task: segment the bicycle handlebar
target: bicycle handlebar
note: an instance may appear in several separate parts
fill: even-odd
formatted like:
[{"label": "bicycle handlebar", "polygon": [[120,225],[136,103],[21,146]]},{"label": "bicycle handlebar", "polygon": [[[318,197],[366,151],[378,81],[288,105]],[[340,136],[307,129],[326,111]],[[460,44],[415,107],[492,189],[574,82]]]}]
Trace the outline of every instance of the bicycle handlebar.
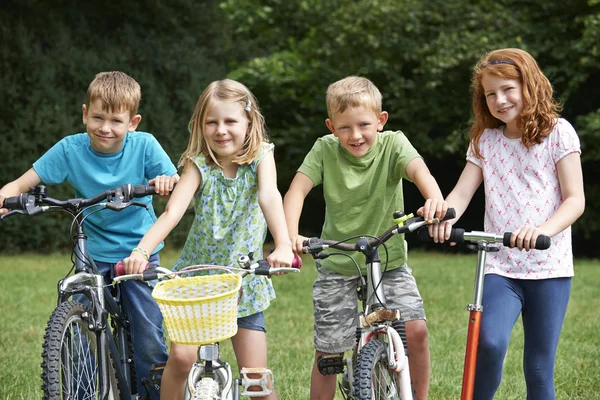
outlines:
[{"label": "bicycle handlebar", "polygon": [[[308,239],[303,242],[303,253],[311,254],[315,258],[325,258],[329,256],[328,254],[319,254],[323,249],[332,248],[345,251],[359,251],[364,250],[364,246],[375,247],[385,242],[394,235],[404,233],[417,231],[421,228],[430,224],[421,217],[411,217],[412,214],[405,218],[403,212],[398,212],[394,214],[396,224],[391,227],[379,237],[370,239],[366,242],[346,243],[342,241],[323,239],[313,237]],[[440,220],[436,218],[431,224],[436,224],[440,222],[455,218],[456,214],[454,208],[449,208],[446,213],[444,218]]]},{"label": "bicycle handlebar", "polygon": [[[451,231],[450,238],[446,241],[458,243],[471,242],[501,243],[505,246],[510,247],[510,239],[513,232],[506,232],[502,235],[498,235],[490,233],[477,231],[467,232],[461,228],[452,228]],[[547,250],[551,245],[551,241],[550,237],[541,234],[536,240],[535,249],[540,250]],[[427,229],[420,229],[417,233],[420,240],[431,242],[432,240]]]},{"label": "bicycle handlebar", "polygon": [[117,188],[105,191],[91,198],[76,198],[64,200],[55,199],[47,196],[47,188],[41,185],[31,188],[29,192],[21,194],[17,196],[9,197],[4,200],[2,207],[12,211],[0,216],[0,220],[16,214],[24,214],[32,216],[51,210],[53,206],[66,210],[76,211],[88,206],[95,205],[107,200],[105,207],[115,211],[119,211],[132,205],[148,208],[147,204],[131,200],[135,198],[139,198],[156,194],[154,186],[125,184]]},{"label": "bicycle handlebar", "polygon": [[128,280],[139,280],[144,282],[166,277],[173,278],[182,273],[193,272],[205,269],[220,269],[241,272],[242,276],[249,274],[253,274],[267,276],[283,273],[299,273],[302,265],[302,261],[300,257],[296,255],[292,263],[292,267],[271,267],[266,260],[260,260],[253,264],[250,256],[243,256],[238,259],[238,262],[242,268],[237,268],[213,266],[208,265],[194,269],[190,267],[191,269],[174,272],[162,267],[152,267],[149,263],[147,269],[140,274],[126,274],[121,260],[115,266],[115,278],[112,279],[115,283]]}]

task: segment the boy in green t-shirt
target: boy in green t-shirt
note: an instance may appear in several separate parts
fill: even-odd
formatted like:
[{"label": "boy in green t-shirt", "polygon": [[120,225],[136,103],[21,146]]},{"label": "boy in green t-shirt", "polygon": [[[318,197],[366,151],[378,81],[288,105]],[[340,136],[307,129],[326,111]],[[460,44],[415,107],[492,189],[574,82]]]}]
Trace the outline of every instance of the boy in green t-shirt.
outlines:
[{"label": "boy in green t-shirt", "polygon": [[[298,170],[285,197],[284,206],[290,236],[296,252],[301,252],[303,241],[307,238],[298,234],[298,224],[305,197],[313,187],[322,184],[326,206],[325,220],[321,237],[334,240],[344,239],[356,235],[381,234],[391,225],[393,212],[403,209],[402,178],[414,182],[425,199],[425,219],[431,220],[441,212],[443,196],[436,182],[422,159],[402,132],[382,131],[389,115],[382,109],[382,96],[376,86],[366,78],[351,76],[331,84],[327,90],[326,101],[329,118],[325,122],[332,134],[319,138]],[[357,312],[357,289],[358,272],[354,263],[346,257],[330,257],[317,262],[318,276],[313,287],[315,359],[311,379],[311,399],[333,399],[335,394],[335,375],[322,375],[316,366],[319,355],[342,353],[354,347]],[[430,367],[427,329],[422,299],[407,263],[405,240],[401,236],[386,243],[388,250],[388,269],[384,276],[389,306],[400,310],[406,328],[411,380],[419,400],[426,399],[429,385]],[[354,259],[364,267],[364,257],[358,254]]]}]

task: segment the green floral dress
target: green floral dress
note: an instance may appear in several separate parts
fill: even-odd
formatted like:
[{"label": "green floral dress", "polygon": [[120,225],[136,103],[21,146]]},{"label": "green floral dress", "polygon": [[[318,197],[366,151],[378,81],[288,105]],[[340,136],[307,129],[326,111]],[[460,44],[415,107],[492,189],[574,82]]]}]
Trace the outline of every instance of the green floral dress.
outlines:
[{"label": "green floral dress", "polygon": [[[221,169],[207,164],[204,155],[198,156],[193,160],[202,175],[201,187],[195,195],[194,200],[195,217],[179,260],[174,265],[173,270],[178,270],[190,265],[201,264],[232,266],[238,266],[237,261],[240,256],[253,252],[255,261],[263,257],[263,246],[267,230],[266,222],[258,201],[258,184],[257,167],[264,155],[273,150],[274,144],[263,143],[258,156],[251,164],[238,166],[236,178],[228,178],[224,176]],[[238,308],[238,317],[245,317],[264,310],[269,306],[271,300],[275,298],[275,292],[270,279],[263,276],[248,275],[243,279],[241,299]],[[219,273],[214,270],[207,273]]]}]

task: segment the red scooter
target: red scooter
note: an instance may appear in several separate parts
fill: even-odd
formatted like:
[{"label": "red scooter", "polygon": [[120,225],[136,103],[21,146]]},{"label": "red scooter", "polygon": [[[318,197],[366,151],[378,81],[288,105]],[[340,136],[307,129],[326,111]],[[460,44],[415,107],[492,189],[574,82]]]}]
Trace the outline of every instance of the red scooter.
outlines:
[{"label": "red scooter", "polygon": [[[453,243],[461,243],[468,242],[467,247],[478,252],[477,265],[476,270],[472,303],[466,307],[470,314],[465,355],[463,373],[461,400],[472,400],[474,391],[475,374],[481,322],[483,309],[482,300],[484,284],[484,277],[487,253],[498,251],[497,243],[503,243],[504,246],[510,246],[510,238],[513,232],[506,232],[502,235],[498,235],[479,231],[466,232],[460,228],[453,228],[448,242]],[[549,237],[541,235],[537,238],[535,249],[542,250],[548,249],[552,243]],[[426,228],[419,231],[419,238],[424,241],[432,241]]]}]

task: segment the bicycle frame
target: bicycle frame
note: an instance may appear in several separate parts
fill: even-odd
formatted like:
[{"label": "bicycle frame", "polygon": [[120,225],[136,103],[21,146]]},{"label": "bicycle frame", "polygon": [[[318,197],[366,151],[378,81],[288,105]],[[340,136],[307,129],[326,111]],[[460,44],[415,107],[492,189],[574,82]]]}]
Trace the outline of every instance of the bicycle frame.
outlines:
[{"label": "bicycle frame", "polygon": [[[126,339],[129,333],[128,321],[126,316],[105,283],[104,278],[98,271],[87,250],[86,238],[83,232],[83,226],[79,216],[76,225],[77,244],[74,249],[75,255],[75,274],[60,280],[58,284],[58,297],[57,306],[69,299],[73,294],[84,293],[88,299],[90,312],[89,321],[92,330],[96,331],[99,337],[97,354],[99,362],[102,379],[100,383],[100,392],[105,399],[109,392],[108,371],[110,362],[107,356],[109,351],[113,360],[117,360],[115,372],[118,383],[121,388],[127,388],[127,394],[122,393],[121,397],[126,396],[130,397],[132,384],[131,377],[129,346]],[[118,342],[116,344],[112,331],[108,326],[109,315],[116,326]]]},{"label": "bicycle frame", "polygon": [[[411,400],[412,394],[408,362],[402,339],[399,334],[389,323],[400,318],[399,310],[388,310],[386,306],[386,299],[382,282],[383,275],[378,250],[379,244],[371,246],[367,238],[362,237],[357,241],[356,246],[366,259],[367,280],[364,284],[366,288],[366,296],[363,300],[363,311],[358,323],[358,328],[361,333],[354,352],[356,356],[364,346],[371,340],[388,338],[388,357],[389,367],[397,373],[402,399]],[[354,382],[350,381],[350,388]],[[360,287],[362,292],[365,287]]]}]

